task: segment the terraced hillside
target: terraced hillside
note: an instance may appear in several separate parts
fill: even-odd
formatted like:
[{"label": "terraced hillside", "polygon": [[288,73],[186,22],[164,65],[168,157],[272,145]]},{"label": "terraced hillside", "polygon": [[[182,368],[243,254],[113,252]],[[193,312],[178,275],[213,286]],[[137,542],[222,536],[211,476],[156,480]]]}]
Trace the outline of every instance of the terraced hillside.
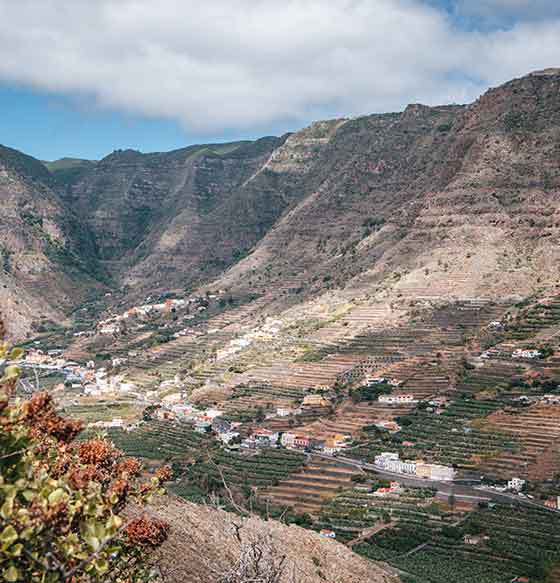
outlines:
[{"label": "terraced hillside", "polygon": [[[454,530],[428,535],[426,546],[412,554],[405,554],[391,560],[392,564],[413,575],[413,581],[423,582],[447,583],[450,576],[459,583],[475,580],[485,583],[506,583],[518,577],[526,577],[534,581],[542,580],[551,566],[560,559],[558,552],[560,518],[558,514],[530,509],[499,506],[475,512]],[[464,544],[463,535],[477,533],[482,540],[475,544]]]},{"label": "terraced hillside", "polygon": [[282,480],[276,485],[269,487],[262,495],[271,501],[273,505],[294,510],[301,513],[307,513],[313,516],[317,516],[323,503],[336,495],[336,493],[350,485],[352,476],[356,473],[354,469],[330,459],[312,457],[298,472],[294,473]]}]

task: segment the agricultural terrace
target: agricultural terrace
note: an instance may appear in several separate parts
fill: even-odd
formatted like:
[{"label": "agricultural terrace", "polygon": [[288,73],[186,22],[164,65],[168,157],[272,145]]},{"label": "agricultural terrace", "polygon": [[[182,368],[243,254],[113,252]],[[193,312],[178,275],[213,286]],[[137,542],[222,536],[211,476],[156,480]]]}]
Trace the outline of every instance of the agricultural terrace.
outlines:
[{"label": "agricultural terrace", "polygon": [[294,472],[298,471],[305,461],[305,455],[295,452],[270,448],[266,448],[246,454],[237,454],[220,451],[214,451],[207,455],[201,454],[197,460],[182,476],[176,485],[172,488],[175,493],[191,499],[193,494],[203,498],[215,493],[223,493],[225,480],[228,488],[242,494],[246,498],[250,498],[254,489],[259,489],[276,484],[282,479]]},{"label": "agricultural terrace", "polygon": [[109,438],[114,442],[116,446],[124,451],[126,455],[152,460],[174,462],[180,465],[186,463],[212,444],[211,440],[201,434],[194,431],[189,425],[167,421],[152,420],[141,424],[136,430],[124,431],[120,429],[109,429],[107,433]]},{"label": "agricultural terrace", "polygon": [[[396,420],[402,425],[402,430],[396,434],[391,434],[374,426],[365,427],[365,438],[347,453],[353,457],[373,462],[375,456],[384,451],[396,451],[404,458],[422,457],[428,460],[446,465],[453,465],[466,470],[478,468],[482,461],[500,455],[504,450],[513,452],[517,451],[519,446],[515,437],[499,429],[479,428],[482,419],[502,406],[497,401],[480,401],[469,399],[460,399],[450,404],[441,415],[420,408]],[[404,441],[412,445],[404,445]]]},{"label": "agricultural terrace", "polygon": [[[532,581],[543,581],[548,573],[560,560],[560,515],[536,509],[498,505],[491,508],[477,510],[456,526],[422,534],[418,540],[424,540],[427,544],[415,552],[401,552],[413,543],[400,546],[400,540],[391,542],[391,531],[384,531],[356,550],[367,556],[379,556],[376,552],[378,546],[387,548],[397,555],[388,559],[389,563],[411,575],[410,581],[417,583],[472,583],[508,583],[518,577],[525,577]],[[373,555],[368,555],[370,545],[374,545]],[[471,544],[466,543],[464,536],[469,536]],[[406,538],[406,529],[402,534]]]},{"label": "agricultural terrace", "polygon": [[558,445],[560,437],[560,405],[536,404],[526,408],[508,411],[498,411],[492,414],[487,418],[485,426],[492,429],[508,433],[515,436],[521,447],[515,452],[505,452],[497,458],[489,461],[483,466],[487,473],[505,475],[515,472],[518,476],[533,480],[547,480],[560,473],[560,449]]},{"label": "agricultural terrace", "polygon": [[356,474],[356,470],[333,459],[328,459],[312,456],[298,471],[287,476],[278,483],[269,487],[262,493],[262,497],[268,499],[273,505],[317,517],[323,504],[341,491],[352,485],[352,477]]},{"label": "agricultural terrace", "polygon": [[[417,523],[426,527],[433,521],[440,527],[444,516],[438,506],[434,504],[434,493],[431,489],[409,488],[404,488],[401,494],[382,498],[372,496],[372,490],[389,485],[383,481],[372,481],[356,483],[355,487],[338,493],[334,498],[324,504],[314,527],[332,529],[336,534],[337,541],[347,542],[359,540],[372,528],[399,528],[399,524],[413,524]],[[384,559],[391,555],[385,555],[380,549],[378,559]]]}]

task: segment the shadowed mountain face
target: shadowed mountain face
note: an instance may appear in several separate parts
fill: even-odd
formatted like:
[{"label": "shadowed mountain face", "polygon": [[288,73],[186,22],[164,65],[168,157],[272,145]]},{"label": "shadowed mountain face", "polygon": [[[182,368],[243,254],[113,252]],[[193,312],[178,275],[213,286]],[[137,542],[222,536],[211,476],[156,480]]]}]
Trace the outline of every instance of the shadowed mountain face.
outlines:
[{"label": "shadowed mountain face", "polygon": [[[560,71],[550,70],[519,79],[491,90],[470,106],[427,107],[413,104],[401,113],[320,122],[288,136],[229,144],[193,146],[168,153],[143,154],[133,151],[117,151],[98,162],[78,161],[51,167],[52,174],[38,161],[11,150],[0,151],[1,193],[9,203],[0,209],[4,246],[18,250],[20,257],[2,277],[35,298],[34,281],[58,281],[43,303],[50,306],[60,304],[56,286],[72,282],[65,294],[69,304],[79,302],[82,290],[107,275],[115,286],[128,285],[133,297],[149,291],[180,289],[215,280],[216,285],[262,291],[295,284],[304,298],[330,288],[391,289],[399,294],[473,297],[526,294],[537,285],[554,283],[558,278],[558,223],[560,183]],[[36,252],[47,267],[28,285],[28,251]],[[65,255],[47,253],[49,238],[64,242]]]},{"label": "shadowed mountain face", "polygon": [[28,332],[31,322],[40,322],[43,318],[55,321],[62,319],[66,310],[73,306],[90,292],[100,288],[104,274],[96,259],[97,253],[92,235],[54,191],[55,182],[52,176],[40,162],[15,150],[0,146],[0,275],[0,310],[4,315],[9,332],[18,337]]}]

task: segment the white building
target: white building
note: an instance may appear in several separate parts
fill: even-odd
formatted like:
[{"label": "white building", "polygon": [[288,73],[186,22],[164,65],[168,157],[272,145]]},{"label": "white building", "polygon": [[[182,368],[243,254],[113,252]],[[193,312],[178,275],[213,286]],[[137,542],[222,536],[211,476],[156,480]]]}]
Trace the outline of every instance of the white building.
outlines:
[{"label": "white building", "polygon": [[291,432],[283,432],[281,436],[280,442],[283,447],[293,447],[294,445],[294,440],[296,436],[297,435]]},{"label": "white building", "polygon": [[386,379],[383,377],[370,377],[366,379],[366,385],[371,386],[385,383]]},{"label": "white building", "polygon": [[516,349],[512,354],[512,359],[518,359],[522,358],[529,359],[534,359],[542,357],[542,353],[538,350],[534,349],[522,350],[524,349]]},{"label": "white building", "polygon": [[230,443],[234,438],[239,437],[240,434],[237,432],[230,432],[232,431],[218,434],[218,439],[220,439],[226,445]]},{"label": "white building", "polygon": [[292,408],[278,407],[276,411],[276,416],[281,417],[286,417],[291,415],[295,412]]},{"label": "white building", "polygon": [[508,482],[507,485],[507,489],[514,490],[519,492],[522,489],[526,482],[522,479],[516,477],[512,477]]},{"label": "white building", "polygon": [[407,394],[403,393],[401,394],[397,394],[381,395],[377,398],[379,403],[390,404],[413,404],[417,402],[412,394]]},{"label": "white building", "polygon": [[430,464],[431,468],[431,479],[438,481],[452,481],[455,476],[455,470],[451,467],[440,465]]},{"label": "white building", "polygon": [[375,457],[375,465],[389,472],[408,474],[414,475],[416,472],[416,462],[409,460],[399,460],[399,453],[383,452],[383,453]]}]

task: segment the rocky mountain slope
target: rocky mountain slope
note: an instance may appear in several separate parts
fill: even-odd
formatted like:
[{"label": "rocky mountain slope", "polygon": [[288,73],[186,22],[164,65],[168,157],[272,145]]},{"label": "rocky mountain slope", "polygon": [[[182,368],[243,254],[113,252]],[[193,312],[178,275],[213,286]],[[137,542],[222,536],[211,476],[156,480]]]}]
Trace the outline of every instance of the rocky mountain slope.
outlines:
[{"label": "rocky mountain slope", "polygon": [[171,536],[161,550],[165,581],[187,583],[214,583],[233,566],[245,549],[254,543],[260,546],[259,551],[264,551],[264,560],[273,561],[284,565],[281,583],[398,583],[399,579],[384,567],[360,557],[342,544],[323,538],[318,534],[294,525],[289,526],[272,520],[265,521],[256,517],[245,518],[208,507],[185,502],[173,497],[166,497],[158,502],[155,509],[157,516],[171,525]]},{"label": "rocky mountain slope", "polygon": [[[273,264],[273,282],[297,273],[308,291],[318,291],[325,287],[325,276],[336,286],[350,286],[365,290],[380,285],[413,295],[492,296],[530,293],[538,285],[557,281],[560,112],[560,71],[553,70],[519,79],[492,90],[468,107],[439,107],[409,106],[403,114],[373,116],[352,120],[339,127],[320,157],[322,176],[319,188],[311,188],[301,202],[283,217],[248,258],[233,268],[225,281],[232,284],[242,282],[250,272],[265,275]],[[298,133],[289,139],[297,141]]]},{"label": "rocky mountain slope", "polygon": [[0,311],[4,313],[8,322],[9,331],[12,336],[21,336],[30,332],[32,323],[39,324],[43,320],[59,321],[65,317],[66,311],[89,293],[100,287],[103,273],[96,260],[96,250],[91,235],[53,190],[54,184],[52,176],[39,161],[8,148],[0,147],[0,198],[2,202],[0,210]]},{"label": "rocky mountain slope", "polygon": [[[560,104],[560,70],[552,69],[523,77],[489,91],[472,105],[432,107],[411,104],[404,112],[320,122],[288,136],[227,144],[194,146],[166,153],[143,154],[133,151],[117,151],[98,162],[80,161],[48,171],[22,154],[4,170],[4,196],[28,201],[18,204],[19,219],[5,230],[4,238],[18,250],[38,249],[44,254],[48,240],[34,226],[35,240],[21,217],[21,209],[30,204],[39,205],[38,215],[50,218],[41,229],[48,233],[56,223],[68,253],[77,263],[59,281],[91,285],[83,271],[99,280],[104,269],[114,287],[127,289],[133,298],[152,292],[191,288],[206,283],[236,291],[249,290],[265,293],[278,288],[293,302],[316,297],[328,289],[346,289],[350,295],[380,291],[392,297],[482,297],[523,296],[558,282],[558,248]],[[24,277],[23,257],[16,278],[3,271],[12,299],[19,281],[31,297],[38,297]],[[49,274],[62,270],[60,258],[50,256]],[[10,216],[9,205],[0,213],[6,225]],[[49,293],[50,307],[61,302]],[[68,298],[76,305],[80,293]]]}]

